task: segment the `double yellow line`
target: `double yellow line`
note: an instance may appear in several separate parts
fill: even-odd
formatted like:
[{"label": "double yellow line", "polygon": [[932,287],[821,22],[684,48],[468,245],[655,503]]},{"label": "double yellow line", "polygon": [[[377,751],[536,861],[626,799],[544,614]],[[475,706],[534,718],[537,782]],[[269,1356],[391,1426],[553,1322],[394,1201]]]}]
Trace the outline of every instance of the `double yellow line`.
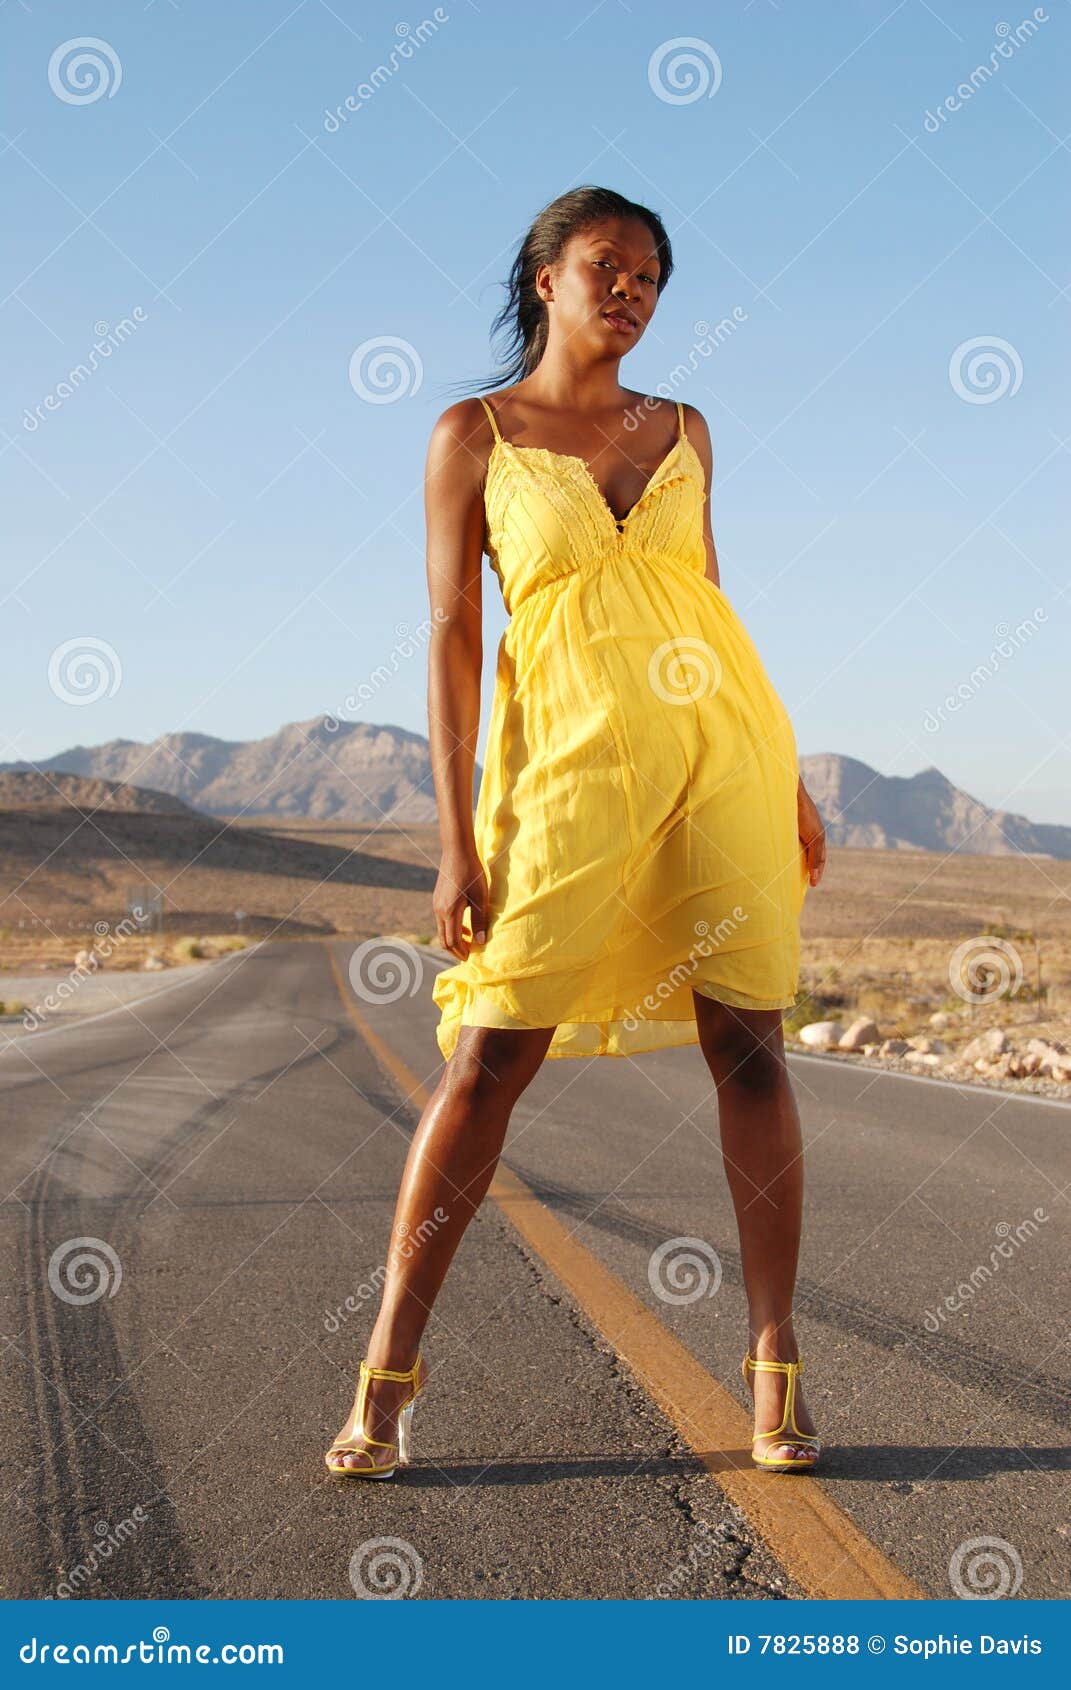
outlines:
[{"label": "double yellow line", "polygon": [[[750,1460],[751,1425],[737,1401],[660,1322],[547,1208],[523,1180],[500,1161],[488,1193],[573,1297],[734,1504],[742,1511],[787,1574],[807,1596],[828,1599],[925,1599],[925,1592],[888,1560],[823,1489],[817,1475],[770,1474],[754,1468]],[[329,944],[327,948],[339,994],[356,1029],[382,1067],[422,1110],[431,1096],[426,1087],[359,1014]]]}]

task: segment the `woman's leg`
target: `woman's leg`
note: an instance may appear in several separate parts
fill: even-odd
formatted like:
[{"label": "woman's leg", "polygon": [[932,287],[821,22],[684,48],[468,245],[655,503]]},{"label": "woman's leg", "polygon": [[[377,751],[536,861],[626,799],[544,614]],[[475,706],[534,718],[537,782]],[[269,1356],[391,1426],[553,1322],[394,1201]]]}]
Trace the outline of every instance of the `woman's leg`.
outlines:
[{"label": "woman's leg", "polygon": [[[540,1068],[555,1029],[519,1030],[461,1027],[456,1048],[422,1114],[408,1152],[395,1210],[380,1308],[367,1349],[370,1366],[402,1371],[412,1368],[431,1309],[467,1225],[479,1207],[493,1178],[514,1104]],[[369,1381],[363,1430],[380,1441],[395,1441],[397,1408],[411,1390],[406,1384],[387,1380]],[[335,1458],[350,1466],[367,1466],[358,1456]]]},{"label": "woman's leg", "polygon": [[[701,1048],[717,1087],[719,1122],[723,1159],[738,1224],[742,1267],[748,1303],[750,1349],[754,1359],[795,1360],[799,1356],[793,1325],[793,1300],[802,1221],[803,1167],[799,1116],[785,1058],[781,1011],[744,1011],[693,992]],[[764,1371],[749,1374],[755,1396],[756,1432],[774,1429],[782,1420],[788,1376]],[[815,1456],[814,1448],[789,1442],[780,1446],[769,1442],[762,1452],[772,1459]],[[814,1427],[803,1401],[802,1386],[797,1382],[795,1413],[799,1430],[814,1433]]]}]

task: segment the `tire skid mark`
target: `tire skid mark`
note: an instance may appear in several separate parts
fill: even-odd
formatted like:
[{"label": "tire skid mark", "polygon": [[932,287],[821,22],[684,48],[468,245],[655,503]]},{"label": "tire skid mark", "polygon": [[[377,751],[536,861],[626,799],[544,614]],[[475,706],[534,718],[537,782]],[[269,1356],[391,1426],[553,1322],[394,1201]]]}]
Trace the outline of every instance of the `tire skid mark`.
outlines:
[{"label": "tire skid mark", "polygon": [[[888,1352],[908,1351],[913,1361],[969,1389],[981,1392],[997,1400],[1014,1400],[1016,1407],[1048,1419],[1063,1430],[1071,1417],[1071,1383],[1054,1376],[1043,1377],[1025,1370],[983,1344],[967,1344],[960,1335],[928,1332],[920,1323],[914,1326],[869,1303],[801,1277],[797,1281],[796,1312],[847,1333]],[[553,1181],[516,1163],[518,1173],[548,1208],[631,1244],[650,1250],[665,1242],[666,1230],[659,1224],[635,1215],[616,1196],[609,1205],[603,1192],[578,1190]],[[726,1283],[743,1288],[743,1278],[738,1250],[718,1243],[717,1250]],[[507,1148],[504,1160],[513,1164]]]},{"label": "tire skid mark", "polygon": [[[48,1525],[37,1533],[43,1562],[34,1569],[36,1586],[57,1586],[79,1567],[95,1568],[108,1537],[93,1529],[102,1522],[111,1530],[140,1506],[148,1518],[84,1583],[75,1575],[74,1593],[86,1597],[201,1596],[167,1486],[131,1391],[114,1389],[125,1369],[106,1295],[84,1305],[67,1304],[54,1294],[48,1282],[49,1259],[56,1241],[48,1236],[45,1213],[31,1202],[25,1279],[35,1415],[40,1437],[34,1508]],[[93,1236],[92,1208],[64,1189],[48,1166],[37,1176],[53,1207],[65,1196],[71,1236]],[[102,1414],[93,1406],[112,1393]]]},{"label": "tire skid mark", "polygon": [[[101,1210],[109,1212],[109,1243],[126,1262],[134,1260],[137,1225],[165,1187],[220,1130],[220,1116],[243,1100],[255,1099],[279,1074],[319,1058],[320,1047],[239,1083],[178,1121],[157,1141],[156,1156],[101,1200],[84,1197],[62,1181],[54,1165],[61,1155],[80,1168],[84,1161],[65,1127],[21,1190],[26,1217],[20,1244],[30,1362],[29,1385],[32,1423],[38,1428],[38,1447],[31,1457],[36,1557],[33,1595],[58,1584],[69,1569],[86,1564],[101,1538],[92,1528],[100,1521],[114,1527],[140,1505],[150,1517],[76,1593],[89,1597],[203,1597],[209,1593],[198,1579],[147,1428],[137,1408],[133,1389],[122,1383],[128,1374],[106,1296],[88,1304],[67,1304],[54,1294],[47,1279],[51,1252],[67,1237],[96,1236]],[[142,1308],[136,1297],[128,1307],[132,1333],[140,1341]],[[338,1026],[336,1040],[350,1035],[348,1026]]]}]

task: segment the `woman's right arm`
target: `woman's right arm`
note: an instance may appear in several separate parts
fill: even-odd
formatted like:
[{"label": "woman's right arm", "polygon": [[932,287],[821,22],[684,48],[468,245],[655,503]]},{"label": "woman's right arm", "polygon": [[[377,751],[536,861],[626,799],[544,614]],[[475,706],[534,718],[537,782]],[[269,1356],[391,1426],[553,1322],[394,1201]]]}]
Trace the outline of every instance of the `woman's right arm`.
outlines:
[{"label": "woman's right arm", "polygon": [[485,526],[483,489],[490,441],[484,408],[472,397],[450,407],[438,419],[429,442],[425,480],[428,586],[432,627],[428,661],[428,719],[432,772],[440,825],[441,861],[432,901],[440,945],[464,961],[471,943],[462,929],[462,918],[468,909],[475,943],[484,943],[488,916],[488,888],[476,847],[473,820],[475,756],[479,728],[482,657],[482,566]]}]

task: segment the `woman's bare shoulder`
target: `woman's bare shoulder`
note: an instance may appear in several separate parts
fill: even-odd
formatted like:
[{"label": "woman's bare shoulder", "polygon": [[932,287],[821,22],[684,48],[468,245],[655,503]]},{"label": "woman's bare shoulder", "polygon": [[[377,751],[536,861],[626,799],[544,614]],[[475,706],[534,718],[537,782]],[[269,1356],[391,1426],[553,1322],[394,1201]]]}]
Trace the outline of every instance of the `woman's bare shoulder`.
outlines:
[{"label": "woman's bare shoulder", "polygon": [[[695,405],[681,400],[685,432],[694,445],[701,450],[705,447],[709,452],[710,446],[709,429],[703,414]],[[642,407],[653,413],[657,410],[665,412],[667,419],[672,419],[675,428],[677,399],[663,395],[642,394],[637,392],[630,397],[636,408]]]},{"label": "woman's bare shoulder", "polygon": [[682,410],[686,432],[695,444],[704,441],[708,444],[710,439],[708,426],[704,414],[695,405],[685,401],[681,401]]},{"label": "woman's bare shoulder", "polygon": [[486,409],[477,396],[470,396],[455,402],[440,413],[433,426],[429,441],[429,452],[462,452],[475,453],[485,458],[493,440],[493,433]]}]

